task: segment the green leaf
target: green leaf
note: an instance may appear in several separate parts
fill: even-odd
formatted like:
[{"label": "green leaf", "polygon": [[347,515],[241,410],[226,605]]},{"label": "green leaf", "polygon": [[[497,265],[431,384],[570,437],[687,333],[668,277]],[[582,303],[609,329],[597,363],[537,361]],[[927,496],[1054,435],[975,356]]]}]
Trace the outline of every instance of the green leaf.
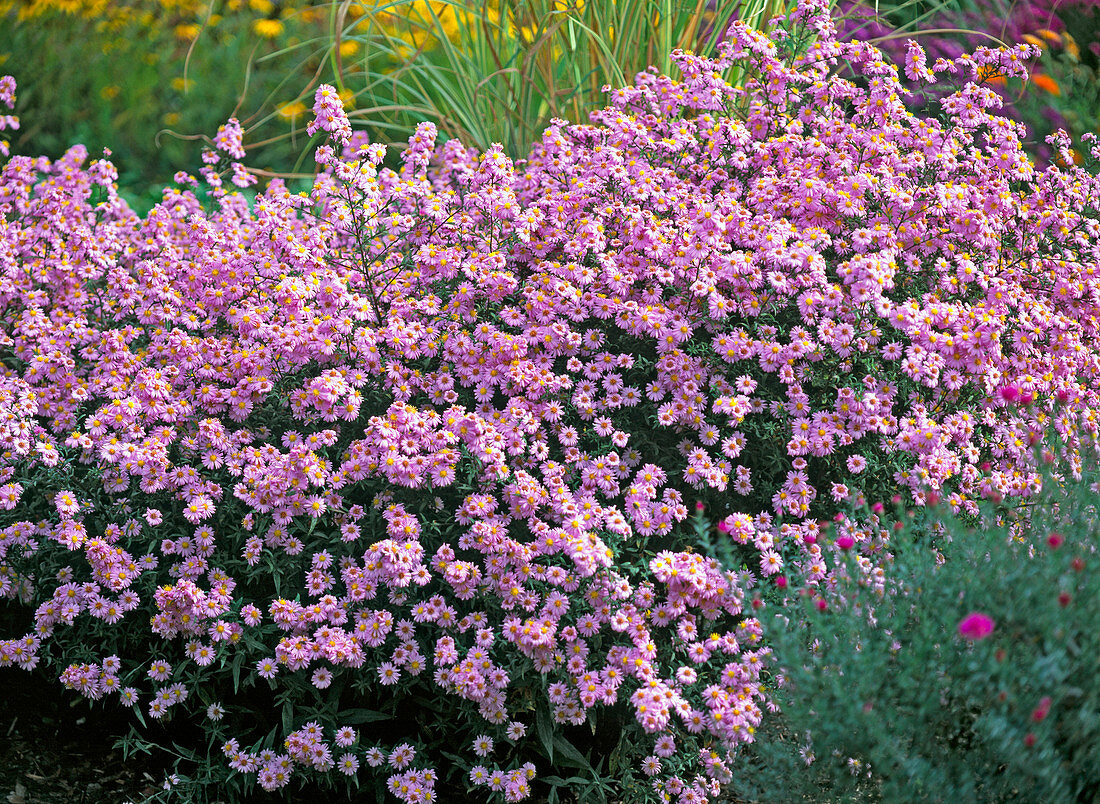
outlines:
[{"label": "green leaf", "polygon": [[233,683],[234,687],[234,693],[239,692],[241,670],[245,659],[245,654],[239,652],[238,655],[234,658],[232,666]]},{"label": "green leaf", "polygon": [[540,707],[537,712],[536,717],[536,730],[540,741],[547,755],[549,762],[553,765],[554,759],[554,730],[550,712],[548,707]]},{"label": "green leaf", "polygon": [[288,700],[283,707],[281,720],[284,732],[284,734],[288,734],[292,731],[293,721],[293,705]]},{"label": "green leaf", "polygon": [[574,776],[564,779],[559,776],[552,775],[548,776],[543,776],[539,777],[541,781],[547,782],[554,787],[562,787],[573,784],[584,784],[590,781],[582,777]]},{"label": "green leaf", "polygon": [[584,790],[580,797],[580,801],[582,804],[586,804],[589,800],[591,796],[595,796],[597,801],[603,804],[607,804],[607,798],[603,787],[590,786]]},{"label": "green leaf", "polygon": [[454,763],[456,767],[467,769],[470,767],[470,763],[465,758],[447,751],[440,751],[441,755],[449,759]]},{"label": "green leaf", "polygon": [[609,758],[608,767],[609,774],[617,777],[622,755],[622,750],[627,737],[627,732],[623,731],[619,741]]},{"label": "green leaf", "polygon": [[390,716],[382,712],[377,711],[364,708],[356,708],[342,711],[338,717],[341,723],[349,725],[357,725],[370,722],[374,722],[390,720]]},{"label": "green leaf", "polygon": [[559,753],[561,758],[559,761],[563,766],[577,768],[583,770],[591,770],[591,766],[587,759],[563,736],[559,734],[555,734],[553,738],[553,744]]}]

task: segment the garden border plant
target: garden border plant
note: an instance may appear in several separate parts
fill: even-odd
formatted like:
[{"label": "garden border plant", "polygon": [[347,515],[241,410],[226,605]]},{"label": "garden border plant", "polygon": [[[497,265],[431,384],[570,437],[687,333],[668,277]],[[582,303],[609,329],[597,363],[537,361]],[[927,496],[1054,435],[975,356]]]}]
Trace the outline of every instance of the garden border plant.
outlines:
[{"label": "garden border plant", "polygon": [[735,787],[740,794],[772,801],[802,801],[806,795],[846,801],[1015,801],[1074,802],[1094,800],[1100,791],[1100,722],[1095,685],[1100,589],[1095,569],[1100,533],[1096,509],[1100,461],[1093,456],[1082,478],[1064,477],[1047,467],[1060,446],[1055,437],[1035,450],[1044,480],[1041,494],[1025,505],[983,501],[977,522],[970,524],[940,505],[923,510],[921,518],[899,505],[849,512],[836,526],[839,535],[856,528],[877,531],[887,548],[875,558],[879,575],[869,574],[866,557],[850,556],[829,586],[796,575],[790,579],[791,605],[779,610],[767,630],[786,734],[769,723],[741,761]]},{"label": "garden border plant", "polygon": [[[825,581],[850,552],[874,552],[876,541],[838,540],[820,525],[850,497],[923,505],[935,498],[973,515],[982,496],[1027,497],[1040,487],[1029,444],[1052,424],[1066,442],[1058,465],[1079,474],[1082,437],[1097,433],[1100,181],[1077,168],[1036,171],[1019,148],[1018,130],[986,112],[999,98],[980,82],[994,71],[1017,75],[1028,47],[926,65],[916,45],[906,69],[916,79],[961,78],[938,120],[910,117],[898,97],[897,73],[869,45],[838,43],[823,3],[805,2],[763,35],[738,22],[715,60],[674,52],[683,81],[644,71],[585,126],[554,121],[519,172],[498,146],[480,155],[452,140],[437,149],[431,123],[417,129],[397,171],[379,168],[386,148],[353,132],[334,87],[318,89],[310,132],[326,137],[313,190],[293,195],[276,180],[251,205],[235,190],[252,184],[236,120],[220,129],[199,173],[213,203],[204,209],[188,174],[142,219],[118,198],[113,167],[75,147],[59,161],[12,156],[0,171],[0,321],[4,330],[0,582],[6,612],[34,608],[30,631],[0,641],[0,663],[48,669],[88,699],[134,706],[135,718],[195,722],[203,735],[179,770],[177,792],[214,782],[228,795],[307,782],[335,786],[371,783],[408,803],[462,795],[521,801],[537,789],[680,803],[710,800],[732,776],[734,751],[752,741],[771,699],[762,685],[764,633],[756,612],[780,591],[785,566]],[[689,516],[694,501],[727,532],[739,573],[699,554]],[[609,721],[622,739],[606,750],[563,737]],[[864,89],[834,74],[841,56],[867,76]],[[738,89],[724,78],[743,60],[754,78]],[[546,772],[577,766],[579,783]]]}]

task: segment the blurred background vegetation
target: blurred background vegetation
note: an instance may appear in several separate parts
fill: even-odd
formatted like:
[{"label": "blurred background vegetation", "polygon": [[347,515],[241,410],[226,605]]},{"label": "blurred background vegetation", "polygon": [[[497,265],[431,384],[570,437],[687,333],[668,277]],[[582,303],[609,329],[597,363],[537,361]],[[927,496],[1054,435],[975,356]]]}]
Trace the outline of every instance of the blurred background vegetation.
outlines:
[{"label": "blurred background vegetation", "polygon": [[[17,77],[23,129],[13,133],[13,152],[55,156],[79,141],[95,156],[108,147],[119,170],[122,192],[140,212],[153,204],[175,171],[197,169],[202,140],[232,115],[245,126],[250,166],[265,172],[304,177],[312,174],[311,144],[304,132],[317,83],[336,84],[355,124],[376,141],[403,143],[418,122],[432,119],[443,134],[481,149],[500,141],[511,156],[522,159],[552,116],[578,122],[602,104],[604,85],[623,86],[650,65],[669,70],[668,54],[675,46],[710,55],[731,20],[740,16],[756,27],[785,8],[781,0],[747,0],[741,4],[704,0],[403,0],[371,3],[311,3],[307,0],[140,0],[126,4],[103,0],[0,0],[0,71]],[[932,56],[954,56],[978,44],[1029,42],[1043,48],[1028,82],[1014,81],[999,88],[1010,102],[1005,113],[1029,126],[1028,148],[1040,163],[1050,155],[1041,138],[1063,125],[1076,142],[1100,123],[1098,0],[913,0],[894,3],[840,0],[833,9],[844,37],[871,40],[893,58],[903,57],[906,37],[915,35]]]},{"label": "blurred background vegetation", "polygon": [[[1004,116],[1025,124],[1028,130],[1025,146],[1041,165],[1052,156],[1044,137],[1063,127],[1079,147],[1081,134],[1097,131],[1100,124],[1100,0],[954,0],[944,3],[922,0],[894,5],[878,3],[878,14],[869,0],[839,0],[833,14],[844,19],[839,28],[843,39],[857,38],[873,41],[895,64],[903,64],[908,36],[912,36],[925,47],[930,65],[936,58],[954,58],[979,46],[1030,44],[1042,49],[1042,55],[1031,64],[1030,80],[1003,82],[997,87],[1006,101]],[[911,32],[899,37],[898,31]]]}]

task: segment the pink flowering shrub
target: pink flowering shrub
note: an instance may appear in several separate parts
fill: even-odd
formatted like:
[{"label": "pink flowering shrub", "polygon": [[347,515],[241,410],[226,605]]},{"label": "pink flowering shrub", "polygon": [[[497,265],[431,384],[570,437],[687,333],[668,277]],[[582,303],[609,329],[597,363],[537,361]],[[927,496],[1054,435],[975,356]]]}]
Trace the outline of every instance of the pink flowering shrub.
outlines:
[{"label": "pink flowering shrub", "polygon": [[[738,23],[717,62],[674,53],[683,80],[643,72],[585,126],[554,122],[527,161],[515,166],[497,147],[479,155],[421,125],[396,171],[381,168],[384,150],[353,133],[333,89],[319,88],[310,133],[325,132],[314,188],[295,195],[276,180],[251,205],[224,185],[252,183],[234,120],[221,129],[200,171],[215,205],[204,210],[188,174],[142,219],[117,197],[113,167],[75,147],[59,161],[11,157],[0,172],[0,318],[3,334],[0,592],[34,621],[0,642],[0,664],[46,668],[88,699],[132,706],[138,719],[201,727],[180,779],[240,791],[370,780],[406,803],[474,798],[513,801],[571,782],[546,771],[573,767],[592,789],[636,801],[705,802],[732,776],[731,753],[751,740],[770,701],[760,679],[766,650],[752,587],[764,576],[779,588],[786,564],[824,580],[840,555],[873,553],[876,543],[857,529],[836,539],[818,521],[858,499],[944,500],[965,514],[984,496],[1027,497],[1039,489],[1028,444],[1051,419],[1067,444],[1059,460],[1080,471],[1079,433],[1097,431],[1098,181],[1078,169],[1037,172],[1020,151],[1017,130],[986,112],[997,96],[970,82],[944,101],[948,124],[912,118],[897,98],[897,75],[870,46],[837,44],[824,6],[808,1],[766,37]],[[1019,53],[980,50],[971,58],[910,67],[923,80],[1020,69]],[[688,509],[698,501],[719,522],[734,560],[724,564],[698,554]],[[869,76],[865,91],[832,73],[841,56]],[[739,59],[758,77],[739,91],[721,77]],[[747,118],[728,111],[740,91],[752,96]]]}]

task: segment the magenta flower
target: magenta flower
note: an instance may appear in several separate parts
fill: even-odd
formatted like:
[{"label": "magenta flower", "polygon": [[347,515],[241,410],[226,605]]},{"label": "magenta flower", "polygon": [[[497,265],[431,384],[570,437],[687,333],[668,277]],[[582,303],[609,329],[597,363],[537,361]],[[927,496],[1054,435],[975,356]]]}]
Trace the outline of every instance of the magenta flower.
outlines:
[{"label": "magenta flower", "polygon": [[995,624],[993,619],[984,613],[978,612],[973,612],[961,620],[958,627],[959,634],[966,639],[973,641],[983,639],[989,635],[993,631]]}]

